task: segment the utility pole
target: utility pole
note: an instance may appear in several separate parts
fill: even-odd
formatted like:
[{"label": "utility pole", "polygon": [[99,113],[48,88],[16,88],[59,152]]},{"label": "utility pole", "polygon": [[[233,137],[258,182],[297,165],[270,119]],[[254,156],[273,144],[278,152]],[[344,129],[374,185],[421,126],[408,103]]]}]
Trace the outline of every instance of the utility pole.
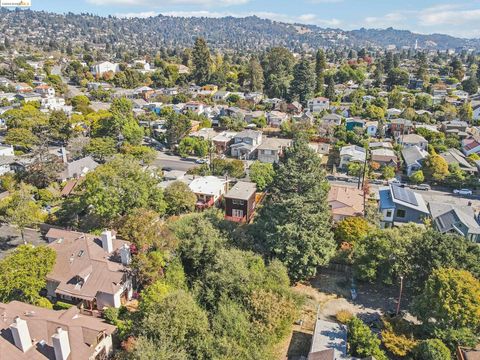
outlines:
[{"label": "utility pole", "polygon": [[401,300],[402,296],[403,288],[403,276],[400,276],[400,289],[398,301],[397,306],[396,312],[396,316],[398,316],[400,311]]}]

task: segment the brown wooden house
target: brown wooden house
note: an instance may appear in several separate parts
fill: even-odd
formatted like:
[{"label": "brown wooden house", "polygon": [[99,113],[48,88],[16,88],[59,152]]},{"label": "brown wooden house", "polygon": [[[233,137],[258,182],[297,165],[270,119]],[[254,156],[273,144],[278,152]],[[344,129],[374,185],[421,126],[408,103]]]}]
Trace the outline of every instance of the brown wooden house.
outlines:
[{"label": "brown wooden house", "polygon": [[225,201],[225,219],[236,222],[244,223],[248,223],[251,219],[254,213],[256,204],[256,184],[249,182],[243,182],[239,181],[230,189],[224,197]]}]

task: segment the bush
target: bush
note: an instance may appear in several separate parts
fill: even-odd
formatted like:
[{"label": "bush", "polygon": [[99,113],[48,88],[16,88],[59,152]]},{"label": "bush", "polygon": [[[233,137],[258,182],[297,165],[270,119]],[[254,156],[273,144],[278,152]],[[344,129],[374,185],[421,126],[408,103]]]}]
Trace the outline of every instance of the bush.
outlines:
[{"label": "bush", "polygon": [[56,310],[66,310],[72,307],[74,305],[60,301],[58,301],[53,305],[53,309]]},{"label": "bush", "polygon": [[437,339],[428,339],[430,340],[423,341],[417,346],[415,347],[414,352],[414,358],[417,360],[451,360],[451,355],[450,351],[442,341]]},{"label": "bush", "polygon": [[336,314],[336,320],[341,323],[343,324],[347,324],[353,317],[353,313],[347,310],[343,309],[344,310],[339,310]]},{"label": "bush", "polygon": [[41,297],[35,301],[35,305],[41,307],[48,309],[53,309],[53,306],[51,302],[47,298]]},{"label": "bush", "polygon": [[348,323],[348,337],[349,353],[354,356],[362,358],[372,356],[377,360],[387,360],[385,353],[380,348],[381,341],[377,337],[369,328],[369,327],[356,317],[353,317]]},{"label": "bush", "polygon": [[416,345],[417,343],[415,340],[407,338],[405,335],[398,335],[394,332],[389,330],[383,330],[381,334],[382,334],[382,340],[385,347],[389,352],[395,356],[403,357],[410,353]]}]

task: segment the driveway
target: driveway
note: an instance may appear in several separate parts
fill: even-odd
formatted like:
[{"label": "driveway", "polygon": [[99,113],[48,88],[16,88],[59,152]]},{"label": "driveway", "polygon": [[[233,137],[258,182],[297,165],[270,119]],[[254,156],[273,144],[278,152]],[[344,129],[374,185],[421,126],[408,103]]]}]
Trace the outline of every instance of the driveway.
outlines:
[{"label": "driveway", "polygon": [[[16,228],[10,225],[5,224],[0,226],[0,258],[4,258],[7,254],[15,249],[19,245],[23,244],[21,237],[20,231]],[[39,231],[34,229],[25,229],[24,233],[27,243],[32,244],[36,246],[46,244],[46,241],[42,237]]]}]

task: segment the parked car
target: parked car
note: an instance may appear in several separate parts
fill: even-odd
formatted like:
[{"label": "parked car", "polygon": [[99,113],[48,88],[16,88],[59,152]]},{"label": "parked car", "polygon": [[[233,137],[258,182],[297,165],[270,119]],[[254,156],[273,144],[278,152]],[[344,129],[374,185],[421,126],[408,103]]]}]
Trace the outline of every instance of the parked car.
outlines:
[{"label": "parked car", "polygon": [[415,187],[415,188],[419,190],[423,190],[426,191],[431,190],[431,188],[429,184],[420,184]]},{"label": "parked car", "polygon": [[327,175],[326,178],[327,180],[332,181],[336,180],[336,177],[333,175]]},{"label": "parked car", "polygon": [[472,190],[468,189],[454,189],[453,192],[454,194],[466,196],[464,195],[471,195],[473,194]]},{"label": "parked car", "polygon": [[209,164],[209,159],[201,158],[200,159],[196,159],[195,162],[195,163],[200,164]]},{"label": "parked car", "polygon": [[162,167],[162,169],[161,170],[165,172],[171,171],[174,170],[170,167]]}]

